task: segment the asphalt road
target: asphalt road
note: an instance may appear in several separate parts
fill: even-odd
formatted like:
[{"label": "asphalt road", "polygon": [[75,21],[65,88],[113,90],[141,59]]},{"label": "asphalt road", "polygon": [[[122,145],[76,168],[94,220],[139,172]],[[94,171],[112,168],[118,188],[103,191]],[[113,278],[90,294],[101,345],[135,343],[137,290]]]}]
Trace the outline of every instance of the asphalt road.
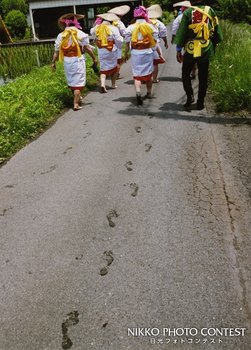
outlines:
[{"label": "asphalt road", "polygon": [[134,89],[129,62],[123,66],[117,89],[104,94],[95,91],[86,96],[83,110],[76,112],[69,110],[59,118],[55,124],[36,140],[16,154],[7,164],[0,168],[0,197],[1,291],[0,350],[137,350],[166,349],[175,350],[204,349],[249,350],[251,346],[250,325],[251,321],[250,214],[250,119],[239,116],[215,116],[209,109],[202,111],[183,111],[184,95],[182,87],[180,66],[175,60],[174,47],[165,52],[168,62],[160,67],[160,83],[154,85],[154,99],[144,101],[142,108],[135,105]]}]

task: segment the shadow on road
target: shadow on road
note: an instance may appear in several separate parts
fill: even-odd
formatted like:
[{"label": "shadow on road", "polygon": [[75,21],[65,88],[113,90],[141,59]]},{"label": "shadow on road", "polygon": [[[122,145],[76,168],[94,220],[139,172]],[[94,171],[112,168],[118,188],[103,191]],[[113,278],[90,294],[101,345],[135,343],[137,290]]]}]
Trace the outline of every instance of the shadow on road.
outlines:
[{"label": "shadow on road", "polygon": [[134,85],[134,80],[129,80],[122,83],[129,85]]},{"label": "shadow on road", "polygon": [[135,97],[131,96],[127,97],[120,97],[116,99],[114,99],[111,101],[118,102],[131,102],[132,104],[136,104],[135,101]]},{"label": "shadow on road", "polygon": [[177,82],[178,82],[182,81],[181,77],[179,78],[180,77],[171,76],[167,77],[169,76],[164,77],[162,76],[158,79],[161,81]]},{"label": "shadow on road", "polygon": [[[206,110],[200,111],[195,111],[195,105],[193,106],[191,111],[184,111],[184,107],[180,104],[172,103],[166,103],[158,109],[160,111],[154,111],[150,110],[148,106],[144,105],[139,107],[135,106],[136,107],[130,106],[123,110],[119,110],[118,113],[126,116],[126,115],[130,116],[134,115],[143,116],[150,118],[156,118],[178,120],[176,121],[182,120],[194,122],[200,121],[206,123],[226,125],[234,125],[238,126],[245,125],[251,125],[251,118],[237,117],[228,116],[220,115],[216,115],[206,114]],[[125,97],[115,100],[120,102],[122,98],[132,102],[133,98]]]}]

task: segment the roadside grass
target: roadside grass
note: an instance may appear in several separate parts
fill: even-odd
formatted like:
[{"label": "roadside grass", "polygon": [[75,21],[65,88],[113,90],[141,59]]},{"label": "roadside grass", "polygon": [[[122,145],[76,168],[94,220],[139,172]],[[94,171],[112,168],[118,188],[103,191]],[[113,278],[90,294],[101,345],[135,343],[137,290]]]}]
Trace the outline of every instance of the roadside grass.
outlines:
[{"label": "roadside grass", "polygon": [[[38,135],[44,129],[52,123],[63,109],[72,107],[73,99],[72,94],[67,86],[64,74],[62,63],[57,63],[57,70],[53,73],[48,65],[40,68],[34,68],[30,73],[20,77],[12,82],[0,87],[0,164],[8,158]],[[85,92],[93,88],[97,83],[97,76],[93,71],[91,67],[91,61],[87,55],[87,83]]]},{"label": "roadside grass", "polygon": [[221,24],[224,36],[223,41],[216,50],[215,58],[210,66],[210,88],[218,112],[236,112],[242,110],[246,110],[251,111],[251,59],[251,29],[249,25],[245,24],[234,24],[228,21],[222,21]]},{"label": "roadside grass", "polygon": [[54,47],[53,43],[48,44],[44,43],[35,46],[31,45],[22,45],[18,46],[2,47],[0,50],[0,75],[4,80],[13,79],[17,77],[30,72],[34,67],[38,67],[43,66],[50,63],[54,51]]}]

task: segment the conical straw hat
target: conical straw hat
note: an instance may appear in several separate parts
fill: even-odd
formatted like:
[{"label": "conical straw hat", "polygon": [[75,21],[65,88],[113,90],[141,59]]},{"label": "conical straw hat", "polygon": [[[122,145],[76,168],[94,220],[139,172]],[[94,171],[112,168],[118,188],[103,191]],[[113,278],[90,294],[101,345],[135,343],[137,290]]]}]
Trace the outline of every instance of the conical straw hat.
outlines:
[{"label": "conical straw hat", "polygon": [[61,29],[64,29],[65,27],[64,19],[65,21],[65,19],[76,18],[77,20],[82,19],[86,16],[85,15],[72,13],[67,13],[63,15],[58,19],[58,24]]},{"label": "conical straw hat", "polygon": [[160,6],[161,5],[156,4],[154,5],[153,5],[147,8],[147,11],[149,18],[158,18],[162,16],[162,10]]},{"label": "conical straw hat", "polygon": [[183,1],[173,4],[173,7],[191,7],[192,6],[190,2],[191,1]]},{"label": "conical straw hat", "polygon": [[124,5],[120,6],[113,8],[108,11],[108,13],[112,13],[119,16],[123,16],[129,12],[130,11],[130,7],[127,5]]},{"label": "conical straw hat", "polygon": [[110,22],[117,21],[119,20],[119,17],[112,13],[104,13],[102,14],[98,14],[97,17],[99,17]]}]

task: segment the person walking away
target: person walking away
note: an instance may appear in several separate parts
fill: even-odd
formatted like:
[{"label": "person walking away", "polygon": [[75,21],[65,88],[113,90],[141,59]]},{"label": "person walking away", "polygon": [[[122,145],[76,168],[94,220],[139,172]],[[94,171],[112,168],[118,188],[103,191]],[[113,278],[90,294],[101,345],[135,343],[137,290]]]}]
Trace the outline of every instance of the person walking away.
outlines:
[{"label": "person walking away", "polygon": [[100,65],[100,75],[101,93],[107,93],[106,84],[106,77],[111,75],[112,89],[116,89],[116,81],[118,66],[117,68],[118,49],[121,49],[123,44],[123,38],[120,34],[118,28],[111,24],[113,21],[117,21],[120,19],[114,14],[108,13],[96,15],[102,19],[102,23],[94,27],[93,33],[95,42],[98,48],[98,53]]},{"label": "person walking away", "polygon": [[[117,27],[119,30],[120,34],[123,38],[124,39],[125,38],[126,28],[125,24],[122,21],[122,17],[126,15],[130,10],[130,7],[127,5],[123,5],[111,9],[107,12],[110,13],[112,13],[118,16],[119,20],[117,21],[113,21],[113,25]],[[117,64],[118,68],[117,73],[117,80],[119,77],[120,73],[120,69],[123,62],[122,57],[122,48],[118,48],[118,59]]]},{"label": "person walking away", "polygon": [[175,8],[178,7],[180,8],[178,12],[176,13],[178,14],[174,20],[172,24],[172,37],[171,42],[173,45],[175,37],[182,19],[183,15],[183,13],[187,8],[191,7],[191,5],[190,1],[183,1],[173,4],[174,9]]},{"label": "person walking away", "polygon": [[87,52],[91,57],[95,65],[96,63],[96,58],[89,44],[89,36],[80,29],[82,29],[78,20],[84,18],[84,15],[68,13],[61,16],[58,21],[59,27],[64,30],[57,37],[55,43],[55,50],[53,55],[51,67],[53,71],[56,69],[56,62],[58,59],[64,61],[64,69],[67,82],[69,87],[73,92],[74,96],[73,107],[74,111],[81,109],[80,103],[81,93],[86,83],[86,73],[85,56],[84,52]]},{"label": "person walking away", "polygon": [[[180,7],[178,14],[178,15],[175,19],[172,24],[172,37],[171,42],[173,45],[175,37],[182,19],[183,13],[187,8],[191,7],[191,5],[190,1],[183,1],[173,4],[173,7]],[[197,78],[196,77],[196,68],[197,68],[196,64],[195,64],[191,72],[190,78],[193,79]]]},{"label": "person walking away", "polygon": [[[198,111],[204,109],[204,101],[206,94],[208,82],[209,63],[214,55],[216,46],[223,38],[219,22],[214,10],[210,7],[205,5],[202,0],[195,0],[192,7],[188,8],[184,13],[177,33],[174,42],[176,45],[177,57],[177,61],[182,64],[182,77],[183,85],[187,98],[184,108],[189,108],[194,101],[194,97],[190,74],[195,63],[197,63],[198,69],[199,87],[198,92],[197,107]],[[184,48],[184,56],[182,53],[182,48]]]},{"label": "person walking away", "polygon": [[[159,48],[160,52],[161,50],[160,43],[160,39],[162,39],[164,43],[164,45],[166,49],[168,48],[167,33],[167,29],[165,25],[159,19],[162,15],[162,11],[161,7],[157,4],[151,6],[147,8],[148,17],[150,18],[150,22],[157,28],[158,32],[158,37],[157,44]],[[158,65],[161,64],[165,63],[165,60],[160,59],[156,50],[154,52],[154,60],[153,65],[154,63],[153,80],[152,78],[153,83],[159,83],[158,74]],[[161,54],[162,56],[162,51]]]},{"label": "person walking away", "polygon": [[131,62],[133,75],[137,101],[137,105],[142,105],[143,101],[141,95],[141,83],[144,81],[146,84],[147,91],[146,98],[152,98],[152,82],[153,66],[154,50],[157,50],[159,56],[162,60],[163,58],[157,44],[158,36],[158,32],[156,28],[151,24],[147,14],[147,9],[143,6],[137,6],[134,11],[134,18],[136,19],[135,23],[128,26],[125,39],[126,43],[125,56],[125,60],[127,60],[129,51],[131,50]]}]

